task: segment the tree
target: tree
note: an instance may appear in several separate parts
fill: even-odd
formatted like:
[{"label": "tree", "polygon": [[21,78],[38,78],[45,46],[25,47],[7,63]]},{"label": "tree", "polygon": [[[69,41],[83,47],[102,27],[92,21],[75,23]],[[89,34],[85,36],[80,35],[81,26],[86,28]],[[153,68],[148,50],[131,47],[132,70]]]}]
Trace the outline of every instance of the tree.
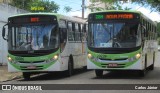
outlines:
[{"label": "tree", "polygon": [[[113,10],[111,9],[116,10],[128,10],[132,9],[127,7],[123,9],[121,4],[120,1],[121,0],[102,0],[98,1],[96,0],[92,0],[92,2],[91,7],[89,7],[87,8],[91,9],[92,12],[94,8],[96,11],[107,10]],[[98,7],[95,5],[93,4],[97,2],[100,2],[106,5],[104,6],[106,7],[101,8],[103,7]],[[125,3],[127,0],[124,0]]]},{"label": "tree", "polygon": [[67,13],[71,11],[73,9],[69,6],[65,6],[64,9],[65,12]]},{"label": "tree", "polygon": [[[146,7],[150,6],[151,11],[160,12],[160,0],[132,0],[132,3],[137,4],[141,6]],[[116,5],[116,3],[123,1],[124,3],[128,1],[129,0],[99,0],[104,3],[109,3],[115,5]],[[127,10],[131,8],[124,8],[124,10],[128,9]],[[93,0],[93,2],[96,2],[98,0]],[[116,9],[120,9],[118,7],[120,6],[116,7]]]},{"label": "tree", "polygon": [[13,0],[11,3],[11,5],[19,8],[22,9],[32,12],[53,12],[57,13],[57,12],[59,9],[59,5],[58,5],[53,1],[50,2],[49,0]]},{"label": "tree", "polygon": [[11,0],[13,1],[9,4],[11,5],[21,9],[25,9],[25,10],[29,9],[30,5],[33,1],[31,0]]},{"label": "tree", "polygon": [[44,0],[46,1],[42,0],[34,0],[33,4],[32,2],[30,6],[31,7],[30,11],[33,12],[53,12],[57,13],[57,12],[59,9],[59,5],[58,5],[53,1],[50,2],[49,0]]},{"label": "tree", "polygon": [[[115,8],[112,3],[113,3],[114,0],[106,0],[108,1],[103,0],[99,1],[100,0],[96,1],[98,0],[91,0],[92,5],[91,3],[91,5],[86,8],[88,8],[92,11],[90,12],[99,11],[106,10],[115,9]],[[101,7],[100,5],[99,7],[97,6],[101,4],[104,4],[105,7]],[[99,2],[98,4],[96,3]]]},{"label": "tree", "polygon": [[[151,11],[160,12],[160,0],[132,0],[132,3],[137,4],[141,6],[146,7],[150,6]],[[123,1],[124,3],[128,1],[129,0],[100,0],[101,2],[108,3],[117,4],[115,3]],[[95,1],[97,0],[93,0]]]},{"label": "tree", "polygon": [[150,6],[151,11],[160,12],[160,0],[132,0],[132,2],[140,5],[144,7],[146,7]]}]

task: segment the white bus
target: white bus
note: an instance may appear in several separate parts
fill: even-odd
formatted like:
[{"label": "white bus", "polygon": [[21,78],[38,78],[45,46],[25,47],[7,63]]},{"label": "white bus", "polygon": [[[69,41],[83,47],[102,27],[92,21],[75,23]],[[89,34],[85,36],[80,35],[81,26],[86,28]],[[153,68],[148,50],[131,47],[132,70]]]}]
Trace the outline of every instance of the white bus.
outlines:
[{"label": "white bus", "polygon": [[[70,76],[73,74],[73,70],[77,68],[85,67],[87,63],[86,62],[86,38],[85,40],[86,27],[85,20],[84,20],[77,18],[64,16],[59,14],[51,13],[30,13],[26,14],[23,14],[12,16],[8,18],[8,22],[3,28],[2,35],[5,40],[7,40],[8,44],[8,68],[9,72],[23,72],[23,77],[26,79],[30,79],[30,75],[35,72],[40,72],[61,71],[66,71],[67,75]],[[5,29],[7,24],[8,26],[8,35],[6,35]]]},{"label": "white bus", "polygon": [[87,68],[90,69],[95,69],[96,76],[102,76],[104,70],[110,70],[108,71],[115,70],[137,70],[141,76],[144,76],[148,68],[152,70],[154,69],[154,66],[157,49],[157,24],[148,18],[140,12],[136,11],[129,11],[120,10],[122,11],[115,10],[111,10],[109,11],[105,11],[97,12],[89,14],[88,21],[89,28],[88,29],[88,42],[87,40],[88,45],[88,49]]}]

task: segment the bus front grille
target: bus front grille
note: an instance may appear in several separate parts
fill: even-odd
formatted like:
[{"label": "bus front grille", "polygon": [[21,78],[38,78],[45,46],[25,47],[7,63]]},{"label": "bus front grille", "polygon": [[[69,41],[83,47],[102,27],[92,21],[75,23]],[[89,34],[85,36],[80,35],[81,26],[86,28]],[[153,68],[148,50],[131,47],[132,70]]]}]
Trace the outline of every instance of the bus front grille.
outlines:
[{"label": "bus front grille", "polygon": [[34,62],[26,61],[17,61],[20,63],[30,63],[28,64],[33,63],[42,63],[46,61],[44,60],[40,61],[32,61]]},{"label": "bus front grille", "polygon": [[123,61],[128,59],[129,58],[125,58],[113,59],[103,58],[99,58],[100,60],[109,61]]},{"label": "bus front grille", "polygon": [[42,70],[43,68],[43,66],[36,66],[33,68],[29,68],[29,66],[20,66],[20,69],[23,70]]}]

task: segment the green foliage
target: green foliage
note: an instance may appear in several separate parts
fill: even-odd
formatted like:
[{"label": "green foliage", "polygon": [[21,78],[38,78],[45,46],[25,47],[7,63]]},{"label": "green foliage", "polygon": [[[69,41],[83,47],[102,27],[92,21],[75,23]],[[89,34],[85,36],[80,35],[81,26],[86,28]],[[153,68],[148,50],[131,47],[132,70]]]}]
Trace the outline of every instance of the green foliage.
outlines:
[{"label": "green foliage", "polygon": [[65,12],[67,13],[71,11],[73,9],[69,6],[65,6],[64,9]]},{"label": "green foliage", "polygon": [[25,10],[29,9],[30,5],[30,3],[34,2],[31,0],[11,0],[13,1],[9,4],[11,5],[21,9],[27,9]]},{"label": "green foliage", "polygon": [[[157,12],[157,11],[160,12],[160,0],[132,0],[132,3],[134,3],[144,7],[149,7],[150,5],[151,10]],[[118,2],[121,0],[99,0],[103,3],[108,3],[114,5],[114,8],[117,10],[122,10],[122,7],[120,4],[118,6]],[[123,10],[130,10],[130,8],[124,8]],[[129,0],[122,0],[120,1],[126,2]],[[92,0],[93,2],[93,3],[97,1],[98,0]]]},{"label": "green foliage", "polygon": [[53,12],[57,13],[57,12],[59,9],[59,5],[57,5],[54,1],[44,0],[13,0],[11,4],[11,5],[19,8],[22,9],[32,12]]},{"label": "green foliage", "polygon": [[[86,8],[88,8],[92,11],[91,12],[99,11],[108,10],[115,9],[114,5],[113,7],[114,0],[101,0],[100,3],[97,4],[97,2],[100,2],[96,0],[91,0],[92,4],[91,5]],[[98,7],[99,4],[101,4],[104,3],[105,7]]]},{"label": "green foliage", "polygon": [[117,2],[115,4],[115,9],[118,10],[123,10],[121,5]]},{"label": "green foliage", "polygon": [[156,11],[160,12],[160,0],[133,0],[131,1],[137,4],[142,5],[144,7],[145,7],[152,6],[150,7],[152,11],[155,11],[158,12]]},{"label": "green foliage", "polygon": [[125,7],[124,10],[131,10],[131,8]]},{"label": "green foliage", "polygon": [[[49,2],[51,1],[45,0],[46,1],[42,0],[35,0],[32,4],[31,2],[30,8],[31,6],[30,11],[33,12],[53,12],[57,13],[57,12],[59,9],[59,5],[55,4],[55,2],[53,1]],[[35,10],[34,8],[35,6]],[[32,10],[32,8],[33,8],[33,9]]]},{"label": "green foliage", "polygon": [[[99,7],[98,7],[95,5],[93,4],[97,2],[97,0],[92,0],[92,5],[88,8],[91,9],[92,13],[94,9],[95,10],[97,11],[108,10],[128,10],[132,9],[127,7],[123,9],[121,4],[120,4],[119,0],[100,0],[100,2],[105,4],[105,8]],[[124,0],[125,3],[127,0]],[[98,0],[98,2],[99,2],[99,1]]]},{"label": "green foliage", "polygon": [[106,3],[114,3],[118,1],[116,0],[101,0],[101,2]]}]

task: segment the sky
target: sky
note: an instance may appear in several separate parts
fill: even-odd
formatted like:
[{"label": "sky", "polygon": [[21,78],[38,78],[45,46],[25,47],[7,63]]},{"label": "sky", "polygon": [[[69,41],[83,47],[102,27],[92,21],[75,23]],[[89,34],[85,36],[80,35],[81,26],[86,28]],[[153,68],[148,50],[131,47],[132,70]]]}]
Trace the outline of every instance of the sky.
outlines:
[{"label": "sky", "polygon": [[[81,12],[82,14],[81,10],[82,12],[82,6],[81,8],[82,2],[82,0],[51,0],[49,1],[53,1],[60,6],[60,8],[58,12],[58,13],[63,14],[70,16],[77,16],[81,17],[82,16]],[[64,11],[64,7],[66,6],[70,6],[72,8],[71,12],[67,13]]]},{"label": "sky", "polygon": [[[58,13],[70,16],[77,16],[81,17],[82,16],[81,12],[82,10],[81,3],[82,5],[82,0],[51,0],[49,1],[53,1],[60,6],[60,11],[59,9]],[[159,13],[157,12],[151,12],[151,10],[149,8],[141,7],[137,5],[134,5],[130,3],[125,4],[122,6],[126,7],[126,6],[130,8],[132,8],[132,10],[135,10],[140,11],[147,16],[152,20],[155,21],[159,21],[160,23],[160,11]],[[68,13],[67,14],[64,10],[64,6],[70,6],[72,9],[72,11]],[[87,15],[85,12],[85,17],[87,17]]]}]

